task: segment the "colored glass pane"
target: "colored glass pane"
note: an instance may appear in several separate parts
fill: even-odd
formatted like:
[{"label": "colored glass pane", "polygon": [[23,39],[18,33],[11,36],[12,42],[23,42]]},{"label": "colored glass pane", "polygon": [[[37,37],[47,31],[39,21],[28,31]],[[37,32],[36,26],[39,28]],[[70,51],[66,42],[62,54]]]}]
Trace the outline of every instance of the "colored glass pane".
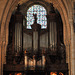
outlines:
[{"label": "colored glass pane", "polygon": [[37,14],[37,23],[40,24],[42,29],[48,28],[47,27],[47,20],[46,16],[47,14],[46,10],[43,6],[39,5],[34,5],[30,7],[27,11],[27,29],[31,29],[31,26],[34,22],[34,18],[33,14]]}]

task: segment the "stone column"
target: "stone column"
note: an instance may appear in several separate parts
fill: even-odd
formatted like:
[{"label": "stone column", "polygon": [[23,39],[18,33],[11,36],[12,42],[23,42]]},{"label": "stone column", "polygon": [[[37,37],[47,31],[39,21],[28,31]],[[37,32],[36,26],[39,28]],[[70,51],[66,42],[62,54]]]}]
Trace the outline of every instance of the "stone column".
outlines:
[{"label": "stone column", "polygon": [[1,46],[2,48],[1,44],[2,46],[2,42],[1,40],[0,45],[0,75],[2,74],[1,72],[2,70],[2,66],[1,68],[2,65],[2,61],[1,63],[2,58],[1,57],[2,57],[1,52]]},{"label": "stone column", "polygon": [[0,46],[0,74],[3,75],[3,64],[6,63],[5,58],[6,60],[5,55],[5,41],[1,41]]}]

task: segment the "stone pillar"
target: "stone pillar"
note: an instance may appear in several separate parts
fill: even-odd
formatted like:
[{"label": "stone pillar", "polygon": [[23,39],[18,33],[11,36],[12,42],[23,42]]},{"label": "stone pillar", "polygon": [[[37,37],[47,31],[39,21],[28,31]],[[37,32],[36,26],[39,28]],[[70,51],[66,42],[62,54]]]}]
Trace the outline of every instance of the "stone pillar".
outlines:
[{"label": "stone pillar", "polygon": [[0,75],[3,75],[3,64],[6,64],[6,33],[4,28],[2,36],[0,38]]},{"label": "stone pillar", "polygon": [[70,51],[70,55],[71,61],[70,59],[71,64],[70,62],[71,66],[70,64],[71,68],[71,75],[75,75],[75,34],[74,29],[72,24],[71,26],[71,46]]},{"label": "stone pillar", "polygon": [[1,75],[1,70],[2,72],[1,68],[2,70],[1,64],[2,66],[1,57],[2,57],[1,52],[1,48],[2,42],[0,42],[0,75]]},{"label": "stone pillar", "polygon": [[2,41],[0,45],[0,74],[3,75],[3,66],[5,59],[5,41]]}]

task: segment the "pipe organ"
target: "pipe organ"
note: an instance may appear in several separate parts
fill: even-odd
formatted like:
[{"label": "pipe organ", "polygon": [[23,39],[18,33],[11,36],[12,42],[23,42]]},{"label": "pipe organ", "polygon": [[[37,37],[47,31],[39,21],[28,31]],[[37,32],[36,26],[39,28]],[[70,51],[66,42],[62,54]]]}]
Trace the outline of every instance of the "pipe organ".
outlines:
[{"label": "pipe organ", "polygon": [[18,52],[21,50],[22,50],[22,24],[18,23],[16,23],[15,26],[15,51]]},{"label": "pipe organ", "polygon": [[48,16],[49,22],[48,28],[49,26],[48,30],[49,29],[48,35],[49,33],[48,37],[49,35],[49,45],[48,45],[50,49],[51,47],[51,50],[55,50],[57,46],[57,28],[56,15],[55,13],[51,13],[53,14],[49,14],[49,18]]},{"label": "pipe organ", "polygon": [[66,58],[65,47],[64,42],[63,44],[60,40],[59,34],[60,36],[59,28],[59,24],[58,26],[59,21],[58,16],[55,12],[49,13],[47,16],[48,23],[47,24],[47,28],[45,29],[41,29],[41,25],[39,24],[37,24],[37,16],[38,15],[34,14],[34,19],[35,19],[33,24],[31,26],[32,29],[25,29],[27,28],[23,25],[25,24],[24,21],[26,22],[24,17],[19,10],[19,7],[15,14],[13,18],[15,20],[10,22],[11,26],[13,23],[13,27],[11,27],[12,32],[12,33],[10,32],[9,34],[13,34],[12,35],[12,36],[11,35],[9,36],[9,38],[12,37],[11,41],[11,43],[9,42],[7,49],[6,64],[4,64],[4,69],[3,67],[4,73],[4,75],[26,75],[24,74],[28,75],[30,71],[30,75],[32,73],[36,74],[37,73],[39,75],[40,72],[40,74],[55,75],[68,75],[68,66],[66,62]]}]

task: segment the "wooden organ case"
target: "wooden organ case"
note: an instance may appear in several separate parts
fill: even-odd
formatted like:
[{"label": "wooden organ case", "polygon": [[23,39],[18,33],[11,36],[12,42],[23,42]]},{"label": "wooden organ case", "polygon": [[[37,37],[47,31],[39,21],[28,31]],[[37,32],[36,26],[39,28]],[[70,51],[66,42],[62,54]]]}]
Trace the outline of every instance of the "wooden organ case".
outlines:
[{"label": "wooden organ case", "polygon": [[3,70],[3,72],[4,70],[3,75],[28,75],[32,74],[35,75],[33,74],[40,75],[38,74],[47,75],[68,75],[68,64],[66,62],[66,54],[65,47],[64,43],[61,42],[60,37],[60,31],[59,29],[60,25],[59,18],[58,14],[57,14],[54,12],[49,12],[51,13],[47,15],[47,20],[48,20],[47,24],[47,28],[45,29],[41,29],[41,27],[38,23],[37,25],[37,18],[35,13],[34,16],[34,20],[35,18],[34,24],[31,25],[32,29],[28,29],[24,26],[23,25],[23,20],[24,16],[19,12],[19,7],[18,9],[15,14],[15,15],[12,16],[9,28],[9,43],[7,47],[6,64],[4,64]]}]

